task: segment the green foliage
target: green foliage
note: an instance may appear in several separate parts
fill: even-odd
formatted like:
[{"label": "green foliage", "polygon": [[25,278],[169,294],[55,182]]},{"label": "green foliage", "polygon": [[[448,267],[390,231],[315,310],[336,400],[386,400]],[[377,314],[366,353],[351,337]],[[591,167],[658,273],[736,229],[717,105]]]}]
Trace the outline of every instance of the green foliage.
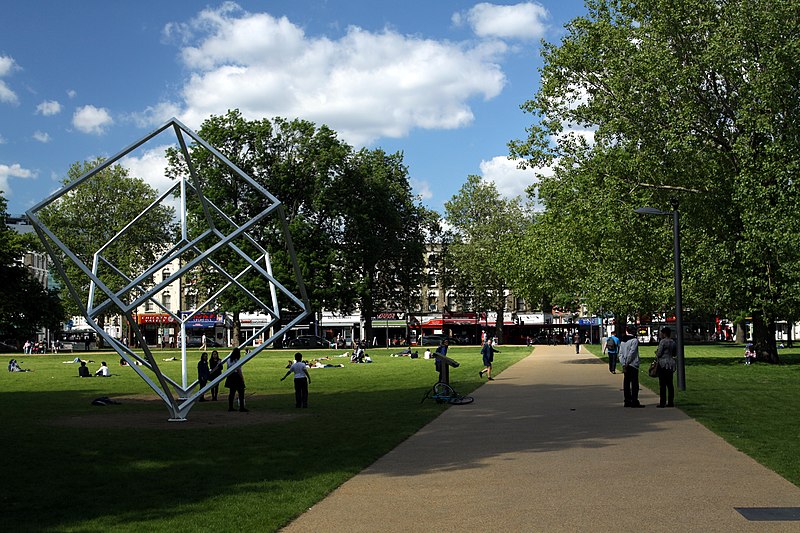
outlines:
[{"label": "green foliage", "polygon": [[497,313],[497,336],[502,336],[502,324],[506,301],[505,291],[509,288],[510,276],[505,252],[513,250],[518,237],[525,229],[528,219],[518,200],[507,200],[501,197],[493,183],[483,182],[479,176],[472,175],[453,198],[445,203],[446,214],[445,218],[454,231],[454,238],[447,248],[451,264],[457,265],[453,272],[457,287],[466,287],[471,296],[473,309],[480,310],[489,309]]},{"label": "green foliage", "polygon": [[[58,295],[49,291],[39,282],[32,277],[26,267],[22,265],[21,260],[26,251],[35,249],[30,236],[17,234],[3,223],[0,227],[0,277],[3,281],[0,285],[0,340],[15,342],[21,346],[26,339],[33,339],[38,331],[42,328],[58,329],[60,323],[64,318],[64,312]],[[5,214],[7,204],[5,198],[0,195],[0,214]]]},{"label": "green foliage", "polygon": [[[548,248],[563,257],[555,261],[581,274],[579,286],[567,288],[580,294],[594,307],[625,313],[635,310],[671,309],[671,228],[665,218],[632,215],[633,209],[647,205],[667,210],[672,199],[679,200],[682,223],[685,307],[733,314],[758,311],[770,325],[778,318],[796,318],[800,312],[800,245],[797,172],[799,148],[800,74],[795,63],[800,50],[800,4],[775,0],[716,2],[689,0],[684,2],[589,0],[587,16],[571,20],[561,43],[545,45],[541,89],[523,108],[538,117],[527,139],[510,143],[511,153],[533,166],[554,165],[554,174],[543,177],[536,191],[548,212],[538,221],[548,226],[530,237],[536,246],[547,232],[559,243]],[[573,132],[579,129],[592,132],[591,141]],[[603,252],[616,245],[620,256]],[[626,253],[628,247],[644,253]]]},{"label": "green foliage", "polygon": [[[355,151],[326,126],[317,127],[308,121],[280,119],[247,121],[236,109],[221,117],[211,116],[197,133],[285,205],[292,239],[312,308],[350,312],[358,303],[368,319],[377,304],[406,309],[415,298],[413,291],[421,271],[426,212],[412,195],[402,154],[386,154],[380,149]],[[195,147],[191,152],[192,162],[204,194],[239,223],[249,219],[265,207],[252,190],[203,149]],[[268,224],[258,224],[253,232],[270,250],[276,277],[289,288],[294,279],[278,227]],[[247,310],[253,306],[252,301],[235,292],[220,298],[223,307],[231,311]],[[234,270],[243,266],[242,260],[224,251],[214,260]],[[188,170],[176,151],[170,151],[170,173],[175,176]],[[189,207],[198,228],[206,224],[199,203],[193,201]],[[202,273],[208,286],[217,286],[213,270]],[[246,242],[238,243],[243,250],[249,249]],[[266,287],[251,287],[263,293]]]},{"label": "green foliage", "polygon": [[[140,178],[129,176],[128,170],[119,165],[113,165],[102,170],[39,212],[38,217],[54,234],[88,269],[92,268],[95,253],[156,200],[158,193]],[[164,246],[173,241],[172,209],[160,206],[151,211],[102,252],[106,262],[99,262],[98,275],[110,289],[116,291],[151,265],[164,251]],[[89,278],[78,266],[62,257],[66,276],[84,299],[88,294]],[[78,162],[72,165],[63,181],[67,185],[104,163],[102,157],[91,161]],[[63,283],[61,293],[66,310],[70,315],[84,314]],[[94,305],[107,298],[103,293],[96,292]],[[80,305],[87,305],[85,299]]]}]

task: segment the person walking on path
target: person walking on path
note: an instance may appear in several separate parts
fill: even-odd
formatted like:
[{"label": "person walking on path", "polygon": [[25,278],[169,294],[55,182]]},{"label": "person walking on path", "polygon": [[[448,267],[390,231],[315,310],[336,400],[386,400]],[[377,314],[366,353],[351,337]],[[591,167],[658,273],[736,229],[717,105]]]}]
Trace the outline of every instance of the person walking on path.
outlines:
[{"label": "person walking on path", "polygon": [[627,330],[627,333],[624,337],[619,349],[619,361],[622,366],[623,374],[624,407],[639,408],[646,407],[638,401],[639,385],[639,368],[640,364],[639,349],[639,342],[635,332],[635,327],[630,326]]},{"label": "person walking on path", "polygon": [[[229,407],[227,411],[234,411],[234,397],[238,392],[239,404],[239,412],[248,412],[245,406],[244,392],[246,387],[241,367],[235,371],[228,375],[225,381],[225,387],[230,390],[228,400]],[[238,347],[234,347],[228,360],[229,368],[239,361],[240,357],[240,351]]]},{"label": "person walking on path", "polygon": [[578,354],[580,353],[581,337],[580,332],[576,331],[573,336],[573,342],[575,346],[575,353]]},{"label": "person walking on path", "polygon": [[676,367],[675,358],[677,347],[676,343],[671,337],[671,329],[665,326],[661,331],[661,339],[656,351],[656,356],[658,360],[659,393],[660,399],[657,407],[661,408],[668,407],[674,407],[674,392],[673,375]]},{"label": "person walking on path", "polygon": [[479,372],[479,377],[482,378],[484,373],[486,373],[489,381],[494,379],[491,376],[492,365],[493,359],[493,354],[500,351],[494,348],[491,341],[491,340],[486,339],[482,347],[481,351],[484,367],[484,369]]},{"label": "person walking on path", "polygon": [[207,338],[205,334],[203,334],[201,338],[201,349],[204,351],[206,351],[207,347]]},{"label": "person walking on path", "polygon": [[[221,375],[223,367],[217,350],[213,350],[211,356],[209,363],[209,380],[212,381]],[[219,385],[217,382],[210,390],[212,398],[212,402],[218,400]]]},{"label": "person walking on path", "polygon": [[[197,366],[198,374],[198,378],[199,388],[202,389],[206,385],[209,380],[210,372],[207,353],[204,351],[202,354]],[[205,398],[203,393],[200,397],[198,401],[201,402],[206,402]]]},{"label": "person walking on path", "polygon": [[295,355],[295,362],[289,368],[287,372],[281,379],[282,381],[291,374],[294,373],[294,383],[296,408],[308,408],[308,402],[309,387],[311,379],[308,371],[308,367],[303,361],[303,355],[298,351]]},{"label": "person walking on path", "polygon": [[619,337],[615,335],[619,333],[618,331],[609,336],[606,340],[603,351],[608,355],[609,370],[612,374],[616,374],[616,367],[618,356],[620,341]]}]

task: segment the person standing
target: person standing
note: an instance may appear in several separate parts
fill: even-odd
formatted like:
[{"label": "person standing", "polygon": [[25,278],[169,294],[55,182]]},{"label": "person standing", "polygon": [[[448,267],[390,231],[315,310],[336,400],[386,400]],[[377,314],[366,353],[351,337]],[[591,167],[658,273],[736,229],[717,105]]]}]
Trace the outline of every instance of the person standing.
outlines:
[{"label": "person standing", "polygon": [[[211,356],[209,363],[209,380],[212,381],[221,375],[223,367],[217,350],[213,350]],[[218,399],[219,384],[217,383],[210,388],[212,402]]]},{"label": "person standing", "polygon": [[289,368],[287,372],[281,379],[282,381],[291,374],[294,374],[294,383],[296,408],[308,408],[308,397],[310,381],[311,381],[308,371],[308,367],[303,361],[303,355],[298,351],[295,355],[295,362]]},{"label": "person standing", "polygon": [[619,361],[622,366],[623,374],[624,407],[639,408],[646,407],[638,401],[639,383],[639,368],[640,364],[639,349],[639,341],[635,333],[635,327],[629,327],[625,335],[619,348]]},{"label": "person standing", "polygon": [[580,353],[581,337],[580,332],[576,331],[573,336],[573,342],[575,346],[575,353],[578,354]]},{"label": "person standing", "polygon": [[207,338],[205,334],[206,333],[203,333],[201,339],[201,349],[205,352],[207,348]]},{"label": "person standing", "polygon": [[479,372],[479,377],[483,378],[483,374],[486,373],[489,381],[494,379],[491,376],[492,365],[493,359],[493,354],[500,351],[494,348],[492,344],[491,340],[486,340],[483,345],[481,351],[484,369]]},{"label": "person standing", "polygon": [[[209,380],[210,374],[210,370],[208,360],[208,356],[206,352],[202,352],[201,357],[199,361],[197,366],[198,374],[198,378],[199,388],[202,389],[206,385]],[[205,402],[204,394],[202,394],[198,401]]]},{"label": "person standing", "polygon": [[661,339],[657,348],[656,353],[658,364],[659,393],[660,397],[659,403],[657,407],[661,408],[668,407],[674,407],[674,392],[673,375],[676,367],[675,358],[677,347],[676,343],[671,337],[671,329],[665,326],[661,331]]},{"label": "person standing", "polygon": [[[446,357],[449,345],[449,340],[446,338],[441,341],[440,345],[436,349],[435,353]],[[443,371],[446,364],[438,358],[436,358],[435,363],[435,368],[439,375],[439,381],[442,382],[443,380]]]},{"label": "person standing", "polygon": [[[239,404],[239,412],[248,412],[245,406],[244,391],[245,393],[245,383],[241,367],[238,367],[235,371],[228,375],[225,381],[225,387],[230,390],[228,400],[229,406],[228,411],[234,411],[234,398],[238,392]],[[240,349],[236,346],[232,351],[228,361],[229,368],[239,361],[240,357]]]},{"label": "person standing", "polygon": [[611,334],[606,340],[603,351],[608,355],[609,370],[612,374],[616,374],[616,368],[618,356],[620,341],[619,337],[615,334],[619,333],[618,331]]}]

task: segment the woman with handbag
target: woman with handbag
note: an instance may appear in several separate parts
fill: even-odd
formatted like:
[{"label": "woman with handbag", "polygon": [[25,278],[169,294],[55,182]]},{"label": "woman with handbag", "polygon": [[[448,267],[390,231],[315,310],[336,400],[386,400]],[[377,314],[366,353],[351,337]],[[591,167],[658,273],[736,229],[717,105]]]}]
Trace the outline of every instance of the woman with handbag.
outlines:
[{"label": "woman with handbag", "polygon": [[676,343],[671,337],[671,329],[665,326],[661,331],[661,339],[656,351],[656,357],[658,361],[658,372],[660,401],[657,408],[674,407],[674,391],[673,376],[676,366],[675,358],[677,347]]}]

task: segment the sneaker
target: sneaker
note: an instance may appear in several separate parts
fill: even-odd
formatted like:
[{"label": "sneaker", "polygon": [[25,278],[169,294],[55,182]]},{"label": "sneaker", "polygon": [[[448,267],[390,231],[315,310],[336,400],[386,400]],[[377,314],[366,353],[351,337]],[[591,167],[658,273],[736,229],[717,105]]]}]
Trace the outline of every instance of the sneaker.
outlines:
[{"label": "sneaker", "polygon": [[488,380],[493,381],[494,379],[495,378],[489,377]]},{"label": "sneaker", "polygon": [[482,378],[483,376],[483,371],[479,371],[479,377]]},{"label": "sneaker", "polygon": [[249,410],[243,407],[242,406],[239,410],[239,412],[249,412]]}]

